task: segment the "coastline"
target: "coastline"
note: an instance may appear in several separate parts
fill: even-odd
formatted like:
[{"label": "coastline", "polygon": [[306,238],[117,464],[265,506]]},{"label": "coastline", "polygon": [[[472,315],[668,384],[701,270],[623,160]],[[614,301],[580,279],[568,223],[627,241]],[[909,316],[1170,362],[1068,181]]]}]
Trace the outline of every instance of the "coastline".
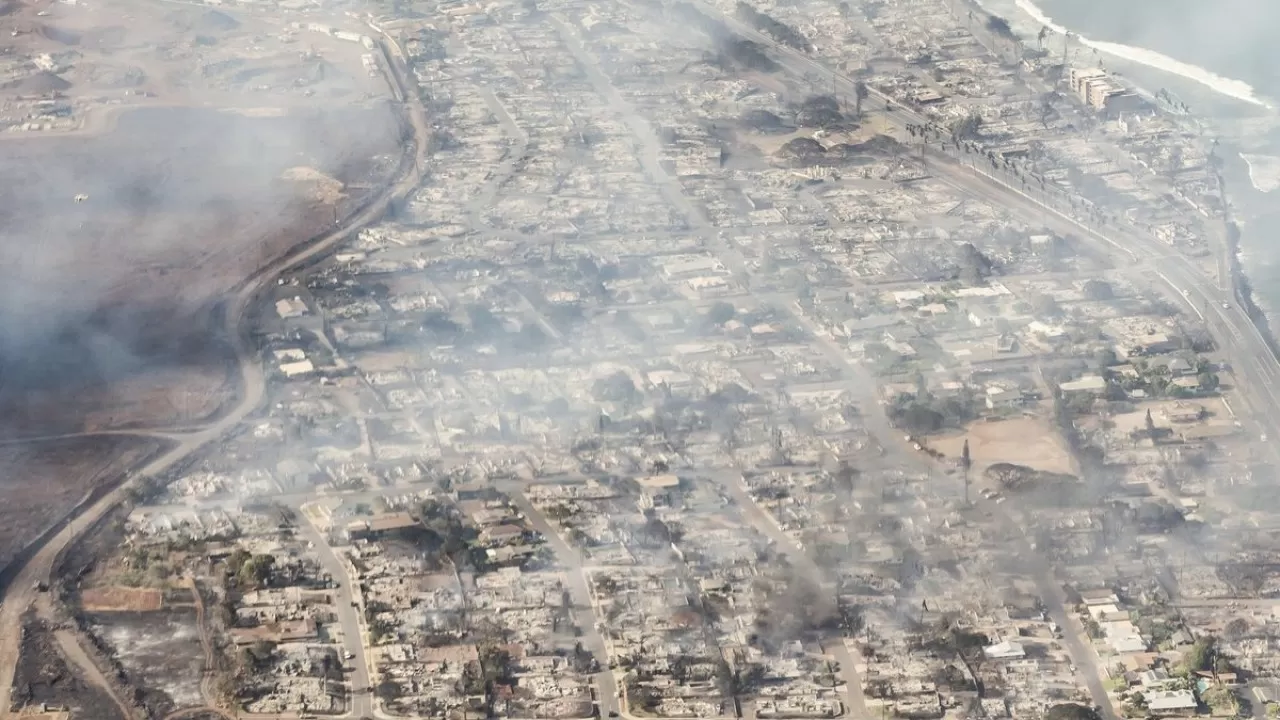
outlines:
[{"label": "coastline", "polygon": [[[986,14],[1002,17],[1025,46],[1035,43],[1040,32],[1047,27],[1051,34],[1044,42],[1047,47],[1060,43],[1067,61],[1079,67],[1102,66],[1102,54],[1113,61],[1108,69],[1141,94],[1152,98],[1152,87],[1162,87],[1166,77],[1177,91],[1193,95],[1209,109],[1209,113],[1191,112],[1203,135],[1222,136],[1222,126],[1239,125],[1240,142],[1223,142],[1219,150],[1223,161],[1209,168],[1218,181],[1224,207],[1228,209],[1222,217],[1226,258],[1234,297],[1265,340],[1271,352],[1280,357],[1280,344],[1272,331],[1275,300],[1255,291],[1255,283],[1269,271],[1280,277],[1280,266],[1263,260],[1251,262],[1254,278],[1247,273],[1242,260],[1254,214],[1263,219],[1270,214],[1275,214],[1275,229],[1280,229],[1280,212],[1257,209],[1272,191],[1280,188],[1280,136],[1269,140],[1251,136],[1243,127],[1251,117],[1274,114],[1276,109],[1249,84],[1167,56],[1155,51],[1111,42],[1092,40],[1057,22],[1031,0],[964,0]],[[1088,58],[1080,57],[1087,50]]]},{"label": "coastline", "polygon": [[1112,42],[1091,39],[1057,23],[1031,0],[1013,0],[1016,8],[1040,25],[1061,36],[1070,35],[1073,41],[1084,47],[1129,62],[1174,75],[1199,84],[1219,94],[1265,109],[1273,109],[1272,105],[1260,96],[1255,88],[1245,81],[1226,77],[1205,68],[1176,59],[1154,50]]},{"label": "coastline", "polygon": [[1280,158],[1268,155],[1251,154],[1243,151],[1239,153],[1240,158],[1247,164],[1249,180],[1252,186],[1261,193],[1269,193],[1280,188]]}]

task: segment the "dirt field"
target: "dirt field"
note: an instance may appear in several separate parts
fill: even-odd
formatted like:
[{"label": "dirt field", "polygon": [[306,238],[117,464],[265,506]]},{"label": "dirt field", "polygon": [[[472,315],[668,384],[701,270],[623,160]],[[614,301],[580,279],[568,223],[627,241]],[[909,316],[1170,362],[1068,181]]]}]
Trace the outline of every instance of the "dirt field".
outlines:
[{"label": "dirt field", "polygon": [[160,610],[163,605],[163,594],[159,589],[119,587],[102,587],[83,591],[81,595],[81,604],[86,611],[92,613],[119,612],[147,612]]},{"label": "dirt field", "polygon": [[88,440],[72,440],[0,447],[0,499],[0,568],[8,564],[23,547],[47,527],[62,517],[95,486],[120,479],[125,470],[158,449],[158,443],[127,438],[100,438]]},{"label": "dirt field", "polygon": [[970,425],[967,432],[929,438],[929,445],[950,458],[961,457],[964,440],[968,439],[975,478],[990,464],[1004,462],[1022,465],[1046,472],[1076,473],[1068,449],[1058,432],[1046,420],[1039,418],[1018,418],[992,422],[979,421]]}]

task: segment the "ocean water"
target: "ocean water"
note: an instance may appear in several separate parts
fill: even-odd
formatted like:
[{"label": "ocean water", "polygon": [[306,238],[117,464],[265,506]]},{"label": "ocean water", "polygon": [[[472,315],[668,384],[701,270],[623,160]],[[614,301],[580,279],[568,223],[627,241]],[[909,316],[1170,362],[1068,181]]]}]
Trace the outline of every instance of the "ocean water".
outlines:
[{"label": "ocean water", "polygon": [[[1273,39],[1276,30],[1280,30],[1280,4],[1270,0],[1015,0],[1019,9],[1061,33],[1065,28],[1077,34],[1082,45],[1096,51],[1101,63],[1137,64],[1169,76],[1166,81],[1180,86],[1201,85],[1200,91],[1209,90],[1226,98],[1256,105],[1280,104],[1271,99],[1280,97],[1280,48]],[[1144,71],[1143,76],[1156,77],[1154,73]]]},{"label": "ocean water", "polygon": [[1241,258],[1260,305],[1268,312],[1273,329],[1280,329],[1280,41],[1280,0],[978,0],[986,9],[1006,17],[1017,32],[1033,39],[1045,27],[1044,47],[1051,52],[1066,54],[1075,66],[1100,66],[1151,93],[1164,88],[1188,106],[1196,118],[1203,120],[1202,133],[1219,140],[1219,152],[1227,161],[1224,174],[1234,215],[1242,227]]}]

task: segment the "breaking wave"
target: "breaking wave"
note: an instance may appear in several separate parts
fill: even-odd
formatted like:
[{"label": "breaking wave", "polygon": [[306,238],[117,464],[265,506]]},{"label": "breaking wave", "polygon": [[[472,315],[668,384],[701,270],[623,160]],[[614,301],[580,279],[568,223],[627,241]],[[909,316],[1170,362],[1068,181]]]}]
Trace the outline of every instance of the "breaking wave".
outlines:
[{"label": "breaking wave", "polygon": [[1204,68],[1186,63],[1155,51],[1116,43],[1092,40],[1072,32],[1067,28],[1056,23],[1031,0],[1014,0],[1017,7],[1040,24],[1061,35],[1069,34],[1081,45],[1121,59],[1182,77],[1202,85],[1222,95],[1271,110],[1271,105],[1260,97],[1252,86],[1243,81],[1224,77]]}]

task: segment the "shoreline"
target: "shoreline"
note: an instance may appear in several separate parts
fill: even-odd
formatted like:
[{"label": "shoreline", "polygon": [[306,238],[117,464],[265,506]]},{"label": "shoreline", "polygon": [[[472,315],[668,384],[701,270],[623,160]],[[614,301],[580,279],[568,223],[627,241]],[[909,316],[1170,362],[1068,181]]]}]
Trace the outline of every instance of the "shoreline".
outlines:
[{"label": "shoreline", "polygon": [[1280,188],[1280,157],[1254,153],[1246,153],[1242,151],[1237,153],[1248,169],[1248,175],[1252,186],[1259,192],[1265,194],[1270,193]]},{"label": "shoreline", "polygon": [[1253,86],[1242,80],[1226,77],[1208,69],[1169,56],[1155,50],[1107,41],[1093,40],[1057,23],[1031,0],[1013,0],[1015,7],[1036,22],[1061,36],[1069,36],[1082,46],[1133,63],[1183,78],[1201,85],[1218,94],[1265,109],[1274,109],[1272,105],[1260,96]]},{"label": "shoreline", "polygon": [[[1174,75],[1183,80],[1197,84],[1233,102],[1246,104],[1253,111],[1274,112],[1273,106],[1259,97],[1253,87],[1243,81],[1231,79],[1153,51],[1115,43],[1092,41],[1055,22],[1031,0],[962,0],[985,14],[1006,19],[1022,47],[1028,47],[1043,27],[1057,34],[1054,39],[1067,43],[1064,54],[1069,65],[1088,66],[1076,57],[1085,48],[1112,56],[1123,62],[1130,62],[1153,71]],[[1231,194],[1227,177],[1229,160],[1208,167],[1218,181],[1223,207],[1228,208],[1222,215],[1226,259],[1234,297],[1262,337],[1273,355],[1280,357],[1280,344],[1272,330],[1272,320],[1265,300],[1259,299],[1241,261],[1243,233],[1242,225],[1232,213]],[[1271,191],[1255,183],[1255,162],[1250,162],[1242,148],[1231,148],[1231,153],[1243,163],[1253,192],[1265,195]],[[1276,163],[1275,189],[1280,189],[1280,157],[1255,153],[1247,154],[1260,162],[1264,157]],[[1150,97],[1150,91],[1133,78],[1121,75],[1125,84]],[[1213,118],[1200,115],[1197,124],[1214,123]]]}]

